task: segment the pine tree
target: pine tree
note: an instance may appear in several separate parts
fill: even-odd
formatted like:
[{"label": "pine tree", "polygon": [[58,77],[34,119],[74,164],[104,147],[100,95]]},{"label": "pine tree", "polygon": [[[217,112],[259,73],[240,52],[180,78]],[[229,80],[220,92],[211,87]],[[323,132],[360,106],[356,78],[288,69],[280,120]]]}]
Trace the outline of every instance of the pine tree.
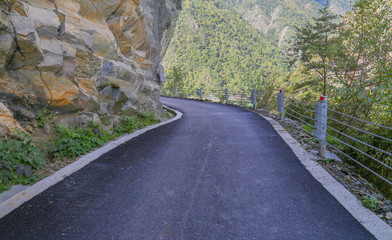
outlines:
[{"label": "pine tree", "polygon": [[302,63],[306,70],[315,71],[322,81],[323,87],[323,94],[326,95],[328,83],[328,73],[330,69],[330,62],[333,57],[333,53],[336,47],[336,43],[333,37],[338,27],[336,22],[337,16],[331,13],[328,8],[330,2],[327,2],[324,7],[319,10],[319,17],[313,18],[313,23],[309,22],[303,27],[296,27],[297,32],[292,44],[293,45],[289,52],[288,58],[292,64],[298,60]]}]

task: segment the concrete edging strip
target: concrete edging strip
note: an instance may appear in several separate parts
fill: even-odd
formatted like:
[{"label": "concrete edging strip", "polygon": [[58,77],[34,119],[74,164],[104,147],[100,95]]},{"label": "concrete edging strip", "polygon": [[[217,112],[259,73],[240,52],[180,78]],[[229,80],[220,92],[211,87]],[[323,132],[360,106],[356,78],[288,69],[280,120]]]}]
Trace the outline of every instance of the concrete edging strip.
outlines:
[{"label": "concrete edging strip", "polygon": [[350,212],[352,216],[356,219],[372,234],[379,240],[392,240],[392,228],[371,211],[362,205],[363,204],[342,185],[337,181],[322,167],[316,162],[313,155],[308,152],[275,120],[271,118],[262,116],[267,120],[290,147],[301,162],[317,181],[318,181],[342,204],[344,208]]},{"label": "concrete edging strip", "polygon": [[120,145],[146,132],[151,130],[162,126],[175,121],[181,119],[184,114],[172,108],[165,106],[163,107],[174,113],[177,115],[173,118],[139,130],[133,133],[124,135],[113,141],[106,144],[102,147],[88,154],[83,156],[76,161],[69,165],[61,169],[50,176],[45,178],[26,189],[13,196],[0,204],[0,219],[2,218],[23,204],[62,180],[73,173],[79,170],[91,162],[97,159],[102,155],[110,151]]}]

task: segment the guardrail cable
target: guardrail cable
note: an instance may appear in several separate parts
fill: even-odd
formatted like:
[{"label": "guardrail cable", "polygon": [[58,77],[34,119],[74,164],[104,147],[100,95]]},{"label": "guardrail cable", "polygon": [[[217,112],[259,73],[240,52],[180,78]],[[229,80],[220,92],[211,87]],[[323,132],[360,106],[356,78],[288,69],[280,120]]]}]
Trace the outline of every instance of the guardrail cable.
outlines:
[{"label": "guardrail cable", "polygon": [[[340,146],[335,146],[326,140],[319,140],[326,143],[330,147],[334,149],[339,153],[351,160],[360,166],[389,184],[392,185],[392,182],[361,162],[340,149],[344,146],[352,149],[368,159],[374,161],[392,171],[392,166],[390,166],[382,160],[377,159],[373,153],[367,153],[368,150],[361,150],[360,148],[353,146],[355,142],[374,150],[392,157],[392,153],[388,151],[372,145],[341,131],[327,123],[318,123],[341,136],[347,139],[340,139],[327,132],[326,136],[331,139],[337,141]],[[348,124],[333,117],[320,114],[313,110],[306,107],[302,107],[302,105],[310,106],[314,107],[314,104],[307,103],[298,101],[294,99],[289,98],[285,103],[285,109],[287,109],[285,113],[288,117],[299,121],[312,127],[316,131],[320,131],[303,119],[306,119],[316,121],[316,114],[336,123],[355,130],[361,133],[366,134],[392,143],[392,139],[368,131]],[[368,124],[385,129],[392,130],[392,127],[389,127],[374,123],[328,108],[326,110],[367,124]],[[310,117],[299,112],[299,109],[307,112],[311,112],[315,118]],[[306,130],[295,121],[292,122],[307,133],[313,136],[313,134]],[[349,140],[353,141],[351,143],[345,142]]]},{"label": "guardrail cable", "polygon": [[360,162],[352,157],[345,153],[341,150],[334,146],[330,144],[326,141],[325,140],[323,141],[327,143],[326,144],[334,149],[338,152],[345,156],[346,157],[350,159],[362,167],[375,175],[389,184],[392,185],[392,182],[382,176],[377,173]]},{"label": "guardrail cable", "polygon": [[[313,129],[313,126],[309,125],[310,124],[305,121],[295,116],[288,113],[286,113],[286,114],[291,116],[299,120],[307,125],[311,126]],[[309,131],[303,128],[301,128],[303,127],[293,121],[293,123],[303,130],[304,131],[306,132],[312,136],[314,134]]]},{"label": "guardrail cable", "polygon": [[331,138],[338,141],[339,142],[359,152],[373,160],[381,164],[391,170],[392,170],[392,167],[379,160],[372,156],[353,146],[337,138],[336,138],[333,136],[327,133],[326,135]]},{"label": "guardrail cable", "polygon": [[304,115],[296,111],[291,108],[286,106],[286,109],[290,109],[289,110],[294,112],[299,115],[304,117],[305,118],[309,119],[313,121],[315,121],[315,119],[311,117]]},{"label": "guardrail cable", "polygon": [[332,127],[322,123],[320,123],[320,124],[325,126],[330,129],[346,137],[351,139],[368,147],[372,148],[376,150],[384,153],[390,156],[392,156],[392,153],[389,152],[374,146],[364,142],[351,136],[344,133]]},{"label": "guardrail cable", "polygon": [[392,130],[392,128],[390,127],[385,126],[378,124],[374,123],[361,119],[358,118],[353,116],[348,115],[332,109],[328,108],[327,110],[335,113],[340,114],[344,116],[349,117],[358,121],[360,121],[364,123],[371,124],[371,125],[383,128],[390,130]]},{"label": "guardrail cable", "polygon": [[314,107],[314,104],[304,102],[298,101],[298,100],[287,97],[286,98],[299,104],[301,104],[309,106]]},{"label": "guardrail cable", "polygon": [[287,103],[297,108],[307,111],[314,113],[316,112],[313,110],[301,107],[289,102]]}]

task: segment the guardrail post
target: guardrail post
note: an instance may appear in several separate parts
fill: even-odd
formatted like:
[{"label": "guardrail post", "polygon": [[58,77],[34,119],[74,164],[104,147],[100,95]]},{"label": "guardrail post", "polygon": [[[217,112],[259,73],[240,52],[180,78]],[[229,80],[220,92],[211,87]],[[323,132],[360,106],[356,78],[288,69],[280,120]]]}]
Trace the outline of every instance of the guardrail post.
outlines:
[{"label": "guardrail post", "polygon": [[314,133],[315,137],[319,140],[319,156],[325,159],[326,157],[326,143],[327,123],[327,119],[328,97],[326,96],[321,96],[319,101],[315,106],[315,128]]},{"label": "guardrail post", "polygon": [[284,118],[284,91],[282,90],[281,89],[278,95],[278,111],[280,114],[280,119],[283,120]]},{"label": "guardrail post", "polygon": [[203,88],[200,88],[200,91],[199,94],[201,100],[203,97]]},{"label": "guardrail post", "polygon": [[251,95],[251,101],[253,105],[253,110],[257,109],[256,108],[256,93],[255,89],[253,89]]},{"label": "guardrail post", "polygon": [[229,96],[229,91],[226,87],[225,94],[226,104],[228,104]]},{"label": "guardrail post", "polygon": [[175,91],[175,95],[177,98],[178,92],[178,88],[176,86]]}]

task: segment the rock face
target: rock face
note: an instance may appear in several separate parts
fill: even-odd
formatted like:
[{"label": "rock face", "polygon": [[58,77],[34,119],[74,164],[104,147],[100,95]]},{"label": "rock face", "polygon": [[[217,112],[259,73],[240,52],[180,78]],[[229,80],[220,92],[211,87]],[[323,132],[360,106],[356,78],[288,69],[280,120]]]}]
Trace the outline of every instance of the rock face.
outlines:
[{"label": "rock face", "polygon": [[45,106],[59,115],[94,113],[107,116],[112,116],[143,111],[151,111],[160,112],[161,106],[159,99],[160,89],[156,72],[162,50],[161,42],[165,41],[166,32],[170,27],[175,12],[181,8],[181,0],[8,0],[0,0],[0,105],[8,121],[7,125],[0,121],[0,128],[4,132],[15,126],[22,128],[34,122],[35,114]]}]

